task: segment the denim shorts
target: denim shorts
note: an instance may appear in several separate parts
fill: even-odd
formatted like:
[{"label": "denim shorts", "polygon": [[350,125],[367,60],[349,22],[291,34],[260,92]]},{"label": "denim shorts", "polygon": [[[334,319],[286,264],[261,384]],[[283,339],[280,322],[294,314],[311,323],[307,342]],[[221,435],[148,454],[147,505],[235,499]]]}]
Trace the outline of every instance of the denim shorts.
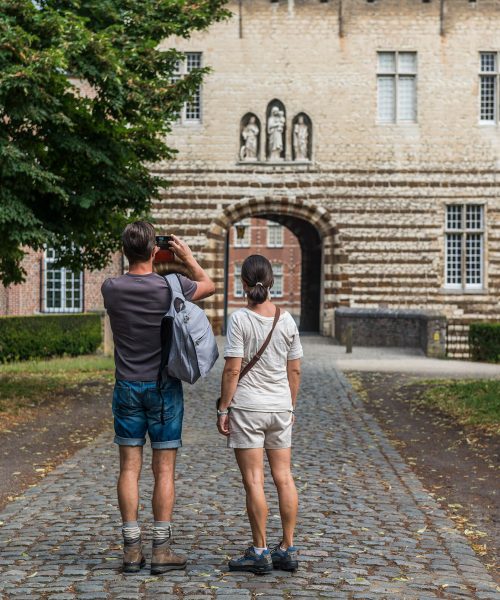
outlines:
[{"label": "denim shorts", "polygon": [[134,381],[116,380],[113,395],[113,408],[115,437],[114,442],[119,445],[136,446],[144,446],[146,439],[146,432],[148,432],[152,449],[168,449],[182,447],[182,426],[184,409],[182,384],[180,380],[170,378],[163,382],[161,390],[164,400],[164,421],[162,425],[161,414],[162,401],[155,382],[149,381]]}]

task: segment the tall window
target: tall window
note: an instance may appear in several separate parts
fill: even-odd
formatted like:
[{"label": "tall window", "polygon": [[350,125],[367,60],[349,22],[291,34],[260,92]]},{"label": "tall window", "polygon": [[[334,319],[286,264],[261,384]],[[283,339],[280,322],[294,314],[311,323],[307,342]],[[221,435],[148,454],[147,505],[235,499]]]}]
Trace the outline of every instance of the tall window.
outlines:
[{"label": "tall window", "polygon": [[482,52],[480,55],[480,121],[486,123],[497,123],[499,120],[499,58],[497,52]]},{"label": "tall window", "polygon": [[447,205],[446,210],[446,287],[453,289],[473,289],[482,288],[484,283],[483,269],[484,259],[484,205],[465,204],[467,205]]},{"label": "tall window", "polygon": [[378,52],[377,90],[378,96],[378,121],[382,123],[393,123],[416,122],[417,108],[416,76],[417,72],[417,54],[413,52]]},{"label": "tall window", "polygon": [[[185,102],[183,108],[179,117],[179,121],[183,123],[199,123],[201,120],[201,86],[198,86],[193,95],[190,101]],[[198,52],[187,52],[185,55],[185,59],[177,62],[177,70],[173,77],[174,81],[178,80],[187,75],[195,69],[202,67],[202,53]]]},{"label": "tall window", "polygon": [[[247,218],[235,224],[233,229],[234,235],[233,240],[234,238],[234,247],[250,247],[251,243],[251,219]],[[238,240],[237,230],[237,226],[244,226],[244,234],[242,238]]]},{"label": "tall window", "polygon": [[274,277],[274,284],[272,290],[272,295],[275,297],[282,297],[284,292],[283,291],[284,286],[283,285],[283,265],[276,263],[272,265]]},{"label": "tall window", "polygon": [[241,279],[241,263],[234,263],[234,296],[238,298],[244,297],[244,293],[243,286]]},{"label": "tall window", "polygon": [[267,229],[267,247],[271,247],[278,248],[283,247],[283,226],[278,223],[268,222]]},{"label": "tall window", "polygon": [[57,267],[53,267],[57,257],[54,249],[49,248],[45,251],[44,262],[44,306],[43,308],[45,312],[81,312],[83,309],[82,293],[83,281],[82,273],[75,273],[65,268]]}]

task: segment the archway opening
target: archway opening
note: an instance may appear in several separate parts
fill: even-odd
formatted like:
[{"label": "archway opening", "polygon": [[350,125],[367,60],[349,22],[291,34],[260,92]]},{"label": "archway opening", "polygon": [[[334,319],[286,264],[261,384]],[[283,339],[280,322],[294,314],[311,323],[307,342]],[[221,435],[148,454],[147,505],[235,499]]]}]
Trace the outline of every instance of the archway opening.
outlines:
[{"label": "archway opening", "polygon": [[[233,224],[228,232],[226,244],[224,318],[225,322],[231,312],[246,304],[239,277],[241,264],[246,256],[253,254],[262,254],[271,260],[275,274],[275,285],[272,291],[273,301],[279,306],[289,311],[297,322],[301,333],[318,333],[320,329],[322,258],[322,244],[319,232],[310,222],[293,215],[263,212],[254,214]],[[238,240],[236,224],[240,230],[240,239]]]}]

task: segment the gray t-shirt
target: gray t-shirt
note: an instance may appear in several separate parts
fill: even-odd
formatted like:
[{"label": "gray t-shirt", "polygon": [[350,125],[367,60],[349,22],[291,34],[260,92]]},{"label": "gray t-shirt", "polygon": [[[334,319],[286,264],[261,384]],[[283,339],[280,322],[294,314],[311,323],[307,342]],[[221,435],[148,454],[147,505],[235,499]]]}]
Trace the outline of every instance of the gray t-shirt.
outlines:
[{"label": "gray t-shirt", "polygon": [[[171,292],[164,278],[156,273],[141,275],[126,273],[120,277],[106,279],[102,285],[101,290],[104,300],[104,305],[108,313],[113,334],[115,349],[116,378],[131,381],[156,381],[161,357],[160,328],[162,318],[170,306]],[[191,299],[197,287],[196,283],[185,277],[179,276],[182,288],[186,299]]]}]

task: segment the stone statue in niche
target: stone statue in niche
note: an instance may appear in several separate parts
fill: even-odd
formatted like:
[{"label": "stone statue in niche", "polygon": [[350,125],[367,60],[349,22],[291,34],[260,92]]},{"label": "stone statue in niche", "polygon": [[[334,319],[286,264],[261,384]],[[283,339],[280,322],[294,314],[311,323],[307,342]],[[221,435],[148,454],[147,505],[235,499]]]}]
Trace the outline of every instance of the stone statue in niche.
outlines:
[{"label": "stone statue in niche", "polygon": [[305,122],[304,115],[299,115],[297,121],[294,126],[293,133],[293,145],[295,160],[309,160],[309,127]]},{"label": "stone statue in niche", "polygon": [[255,116],[251,116],[247,125],[243,129],[241,135],[244,142],[240,149],[240,160],[245,161],[255,161],[258,157],[258,147],[259,127]]},{"label": "stone statue in niche", "polygon": [[285,119],[284,112],[277,106],[272,106],[271,113],[268,119],[267,128],[269,155],[269,160],[274,161],[282,160],[283,144],[283,135],[285,124]]}]

